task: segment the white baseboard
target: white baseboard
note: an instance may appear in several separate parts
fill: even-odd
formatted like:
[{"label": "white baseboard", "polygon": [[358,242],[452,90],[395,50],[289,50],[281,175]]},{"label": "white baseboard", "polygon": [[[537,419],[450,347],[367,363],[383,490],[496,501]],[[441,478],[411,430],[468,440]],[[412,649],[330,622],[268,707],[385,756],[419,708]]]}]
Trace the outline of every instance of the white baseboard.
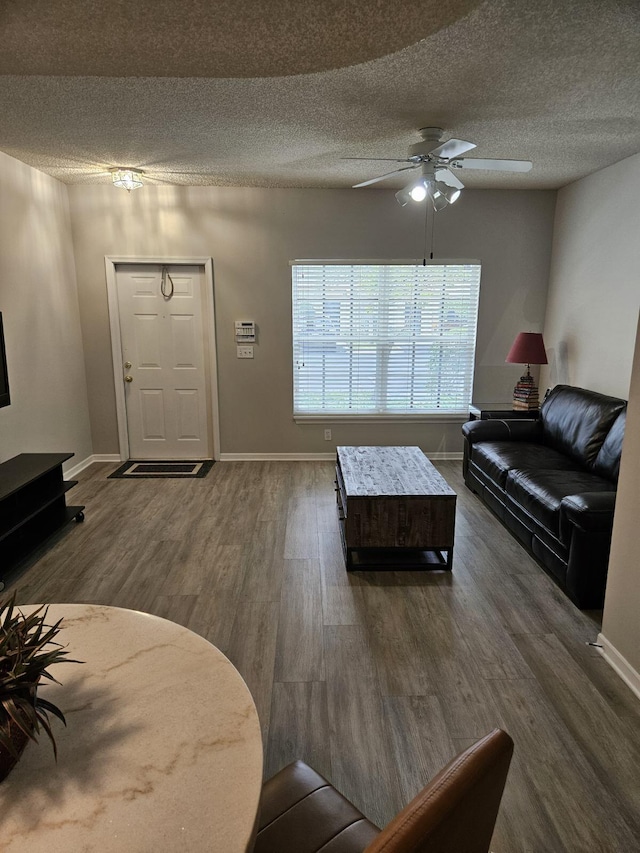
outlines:
[{"label": "white baseboard", "polygon": [[625,658],[602,634],[598,634],[597,642],[603,646],[600,652],[609,665],[613,668],[620,677],[630,688],[635,695],[640,699],[640,675]]},{"label": "white baseboard", "polygon": [[123,461],[120,454],[94,454],[92,457],[92,462],[100,462],[107,463],[119,462]]},{"label": "white baseboard", "polygon": [[121,461],[119,454],[92,454],[64,472],[65,477],[72,479],[78,474],[93,463],[102,462],[108,462],[112,463]]},{"label": "white baseboard", "polygon": [[334,461],[336,456],[335,451],[326,453],[220,453],[220,461],[324,461]]},{"label": "white baseboard", "polygon": [[[221,453],[218,461],[335,461],[335,450],[331,452],[317,453]],[[116,463],[122,461],[119,454],[92,454],[66,471],[65,476],[69,478],[73,478],[90,465],[94,463]],[[462,460],[462,452],[431,452],[426,454],[428,458],[434,461],[455,460]]]},{"label": "white baseboard", "polygon": [[[331,461],[335,460],[336,455],[334,450],[333,452],[319,453],[220,453],[220,461]],[[435,461],[448,460],[462,460],[463,456],[462,452],[449,453],[441,452],[426,453],[428,458]]]}]

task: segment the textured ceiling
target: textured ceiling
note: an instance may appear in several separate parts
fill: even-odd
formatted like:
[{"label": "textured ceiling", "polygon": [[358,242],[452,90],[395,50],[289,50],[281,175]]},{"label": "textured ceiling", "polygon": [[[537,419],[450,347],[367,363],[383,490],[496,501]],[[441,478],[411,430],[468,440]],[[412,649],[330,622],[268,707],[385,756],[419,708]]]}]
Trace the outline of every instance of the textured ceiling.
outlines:
[{"label": "textured ceiling", "polygon": [[395,52],[449,25],[480,4],[483,0],[398,0],[394,2],[363,0],[275,0],[114,0],[9,0],[2,4],[3,51],[0,57],[0,73],[36,75],[245,78],[309,73],[357,64]]},{"label": "textured ceiling", "polygon": [[[468,156],[533,160],[531,173],[459,172],[468,187],[555,188],[640,151],[640,0],[401,0],[275,0],[127,0],[0,1],[0,149],[70,184],[109,181],[108,168],[119,165],[141,167],[154,183],[262,186],[343,187],[388,171],[391,164],[344,161],[343,157],[403,157],[423,126],[440,125],[448,136],[471,140],[478,145]],[[399,186],[391,180],[377,186]]]}]

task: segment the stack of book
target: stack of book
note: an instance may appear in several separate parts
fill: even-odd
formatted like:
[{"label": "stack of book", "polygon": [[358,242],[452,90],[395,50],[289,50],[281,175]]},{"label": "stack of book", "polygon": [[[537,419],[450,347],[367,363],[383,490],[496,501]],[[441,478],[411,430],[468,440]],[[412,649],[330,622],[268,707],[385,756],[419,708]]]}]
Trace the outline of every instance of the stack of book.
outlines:
[{"label": "stack of book", "polygon": [[513,400],[513,409],[520,411],[530,411],[539,409],[539,393],[533,377],[529,374],[521,377],[514,389]]}]

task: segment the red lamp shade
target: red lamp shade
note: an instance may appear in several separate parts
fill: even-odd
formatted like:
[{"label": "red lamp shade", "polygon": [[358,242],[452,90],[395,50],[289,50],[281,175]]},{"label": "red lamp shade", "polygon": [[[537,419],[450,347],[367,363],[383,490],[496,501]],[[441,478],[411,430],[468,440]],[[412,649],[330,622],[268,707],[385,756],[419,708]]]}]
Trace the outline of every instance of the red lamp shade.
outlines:
[{"label": "red lamp shade", "polygon": [[539,365],[548,363],[542,333],[521,332],[516,337],[510,349],[505,361],[508,363],[531,364]]}]

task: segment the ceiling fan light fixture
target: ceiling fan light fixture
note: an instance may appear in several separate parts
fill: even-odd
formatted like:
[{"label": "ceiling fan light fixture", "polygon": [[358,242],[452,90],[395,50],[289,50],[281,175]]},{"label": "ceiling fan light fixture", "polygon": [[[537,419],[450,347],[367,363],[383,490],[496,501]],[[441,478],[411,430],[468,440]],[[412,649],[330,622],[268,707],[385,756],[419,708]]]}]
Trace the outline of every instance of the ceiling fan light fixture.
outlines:
[{"label": "ceiling fan light fixture", "polygon": [[451,187],[441,181],[437,186],[439,190],[446,199],[449,204],[453,204],[459,199],[461,194],[461,190],[455,187]]},{"label": "ceiling fan light fixture", "polygon": [[449,203],[445,195],[437,189],[435,189],[430,195],[434,210],[437,212],[444,209]]},{"label": "ceiling fan light fixture", "polygon": [[413,185],[409,184],[397,192],[396,192],[395,196],[398,203],[401,207],[407,206],[408,202],[412,200],[411,191]]},{"label": "ceiling fan light fixture", "polygon": [[142,187],[143,185],[142,177],[144,173],[140,170],[124,168],[119,167],[111,170],[113,184],[117,187],[125,189],[129,192],[134,189]]},{"label": "ceiling fan light fixture", "polygon": [[411,201],[419,203],[429,198],[436,212],[445,209],[448,204],[452,204],[459,198],[461,193],[459,188],[450,186],[442,180],[436,180],[433,171],[433,165],[425,164],[422,169],[423,173],[419,178],[413,180],[395,194],[399,204],[404,207]]}]

